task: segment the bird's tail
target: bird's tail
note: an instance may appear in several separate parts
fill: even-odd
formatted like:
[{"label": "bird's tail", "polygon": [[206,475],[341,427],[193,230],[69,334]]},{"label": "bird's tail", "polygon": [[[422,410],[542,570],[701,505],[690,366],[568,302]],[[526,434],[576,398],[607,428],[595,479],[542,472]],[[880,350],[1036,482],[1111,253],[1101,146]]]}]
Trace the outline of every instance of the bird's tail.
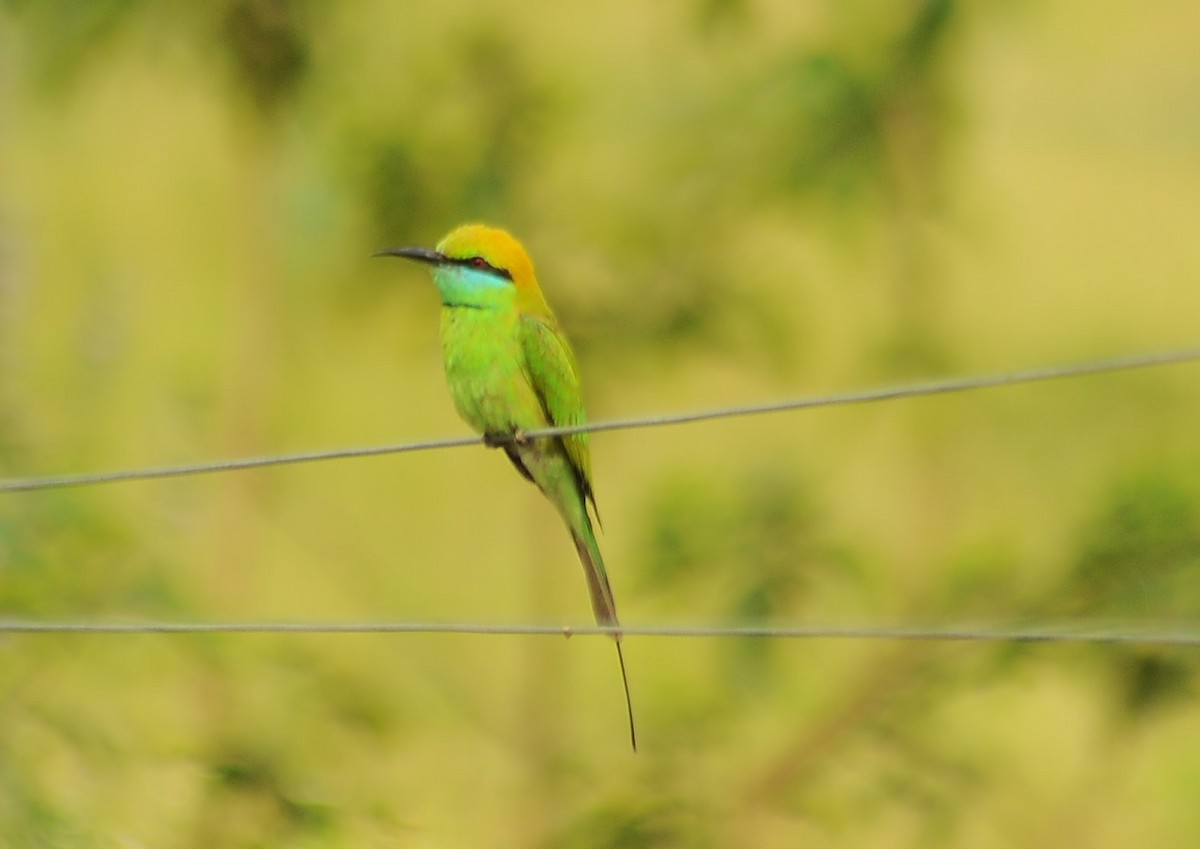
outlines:
[{"label": "bird's tail", "polygon": [[[587,516],[585,513],[580,527],[570,529],[587,580],[592,609],[597,623],[604,626],[618,626],[619,622],[613,594],[599,547]],[[614,635],[619,642],[620,633]]]},{"label": "bird's tail", "polygon": [[[570,529],[587,581],[593,611],[597,623],[604,626],[619,626],[615,602],[600,550],[585,510],[582,523]],[[619,631],[613,634],[619,662],[627,710],[631,744],[635,752],[637,748],[636,731],[628,681],[621,644],[621,635]]]}]

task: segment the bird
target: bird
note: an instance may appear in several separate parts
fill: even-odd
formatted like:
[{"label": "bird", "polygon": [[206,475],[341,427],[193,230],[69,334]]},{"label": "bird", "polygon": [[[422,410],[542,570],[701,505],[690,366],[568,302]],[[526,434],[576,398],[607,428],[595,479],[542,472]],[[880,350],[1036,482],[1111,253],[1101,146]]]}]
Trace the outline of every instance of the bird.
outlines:
[{"label": "bird", "polygon": [[[619,627],[616,605],[588,507],[600,523],[593,487],[588,434],[584,432],[536,438],[525,436],[536,429],[579,426],[586,422],[577,359],[537,281],[532,261],[522,244],[505,229],[472,222],[453,229],[434,248],[402,247],[383,249],[374,255],[404,258],[428,265],[442,301],[440,335],[445,375],[452,401],[460,417],[483,438],[485,445],[501,448],[521,476],[536,485],[558,512],[572,538],[585,574],[595,621],[602,626]],[[632,749],[638,750],[634,714],[619,631],[614,631]]]}]

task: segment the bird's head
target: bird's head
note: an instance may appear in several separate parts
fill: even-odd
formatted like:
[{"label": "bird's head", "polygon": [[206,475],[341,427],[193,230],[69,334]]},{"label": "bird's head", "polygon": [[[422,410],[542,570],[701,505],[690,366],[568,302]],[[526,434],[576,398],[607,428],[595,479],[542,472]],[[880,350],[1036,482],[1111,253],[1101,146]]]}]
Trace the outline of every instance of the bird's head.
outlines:
[{"label": "bird's head", "polygon": [[434,249],[411,247],[390,248],[379,252],[376,256],[397,256],[429,264],[445,306],[489,307],[513,304],[524,311],[548,310],[537,282],[531,260],[522,245],[507,231],[481,224],[467,224],[458,227],[445,236]]}]

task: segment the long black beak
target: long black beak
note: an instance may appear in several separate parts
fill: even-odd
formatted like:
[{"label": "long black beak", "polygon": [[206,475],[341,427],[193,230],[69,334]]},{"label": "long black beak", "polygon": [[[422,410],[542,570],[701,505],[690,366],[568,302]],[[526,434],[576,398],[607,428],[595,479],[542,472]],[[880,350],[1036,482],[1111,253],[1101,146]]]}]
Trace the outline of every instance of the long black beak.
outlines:
[{"label": "long black beak", "polygon": [[417,247],[398,247],[384,249],[372,255],[376,257],[390,256],[406,258],[433,265],[444,264],[447,260],[446,256],[432,249]]}]

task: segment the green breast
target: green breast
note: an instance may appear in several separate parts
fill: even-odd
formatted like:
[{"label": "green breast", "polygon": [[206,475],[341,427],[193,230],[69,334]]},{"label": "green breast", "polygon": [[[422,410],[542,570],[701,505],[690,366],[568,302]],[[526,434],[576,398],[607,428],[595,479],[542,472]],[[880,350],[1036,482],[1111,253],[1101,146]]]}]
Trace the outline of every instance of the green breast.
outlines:
[{"label": "green breast", "polygon": [[510,433],[516,429],[527,430],[547,425],[540,402],[530,385],[519,337],[519,318],[515,310],[460,307],[442,307],[441,336],[445,372],[449,390],[458,414],[479,433]]}]

